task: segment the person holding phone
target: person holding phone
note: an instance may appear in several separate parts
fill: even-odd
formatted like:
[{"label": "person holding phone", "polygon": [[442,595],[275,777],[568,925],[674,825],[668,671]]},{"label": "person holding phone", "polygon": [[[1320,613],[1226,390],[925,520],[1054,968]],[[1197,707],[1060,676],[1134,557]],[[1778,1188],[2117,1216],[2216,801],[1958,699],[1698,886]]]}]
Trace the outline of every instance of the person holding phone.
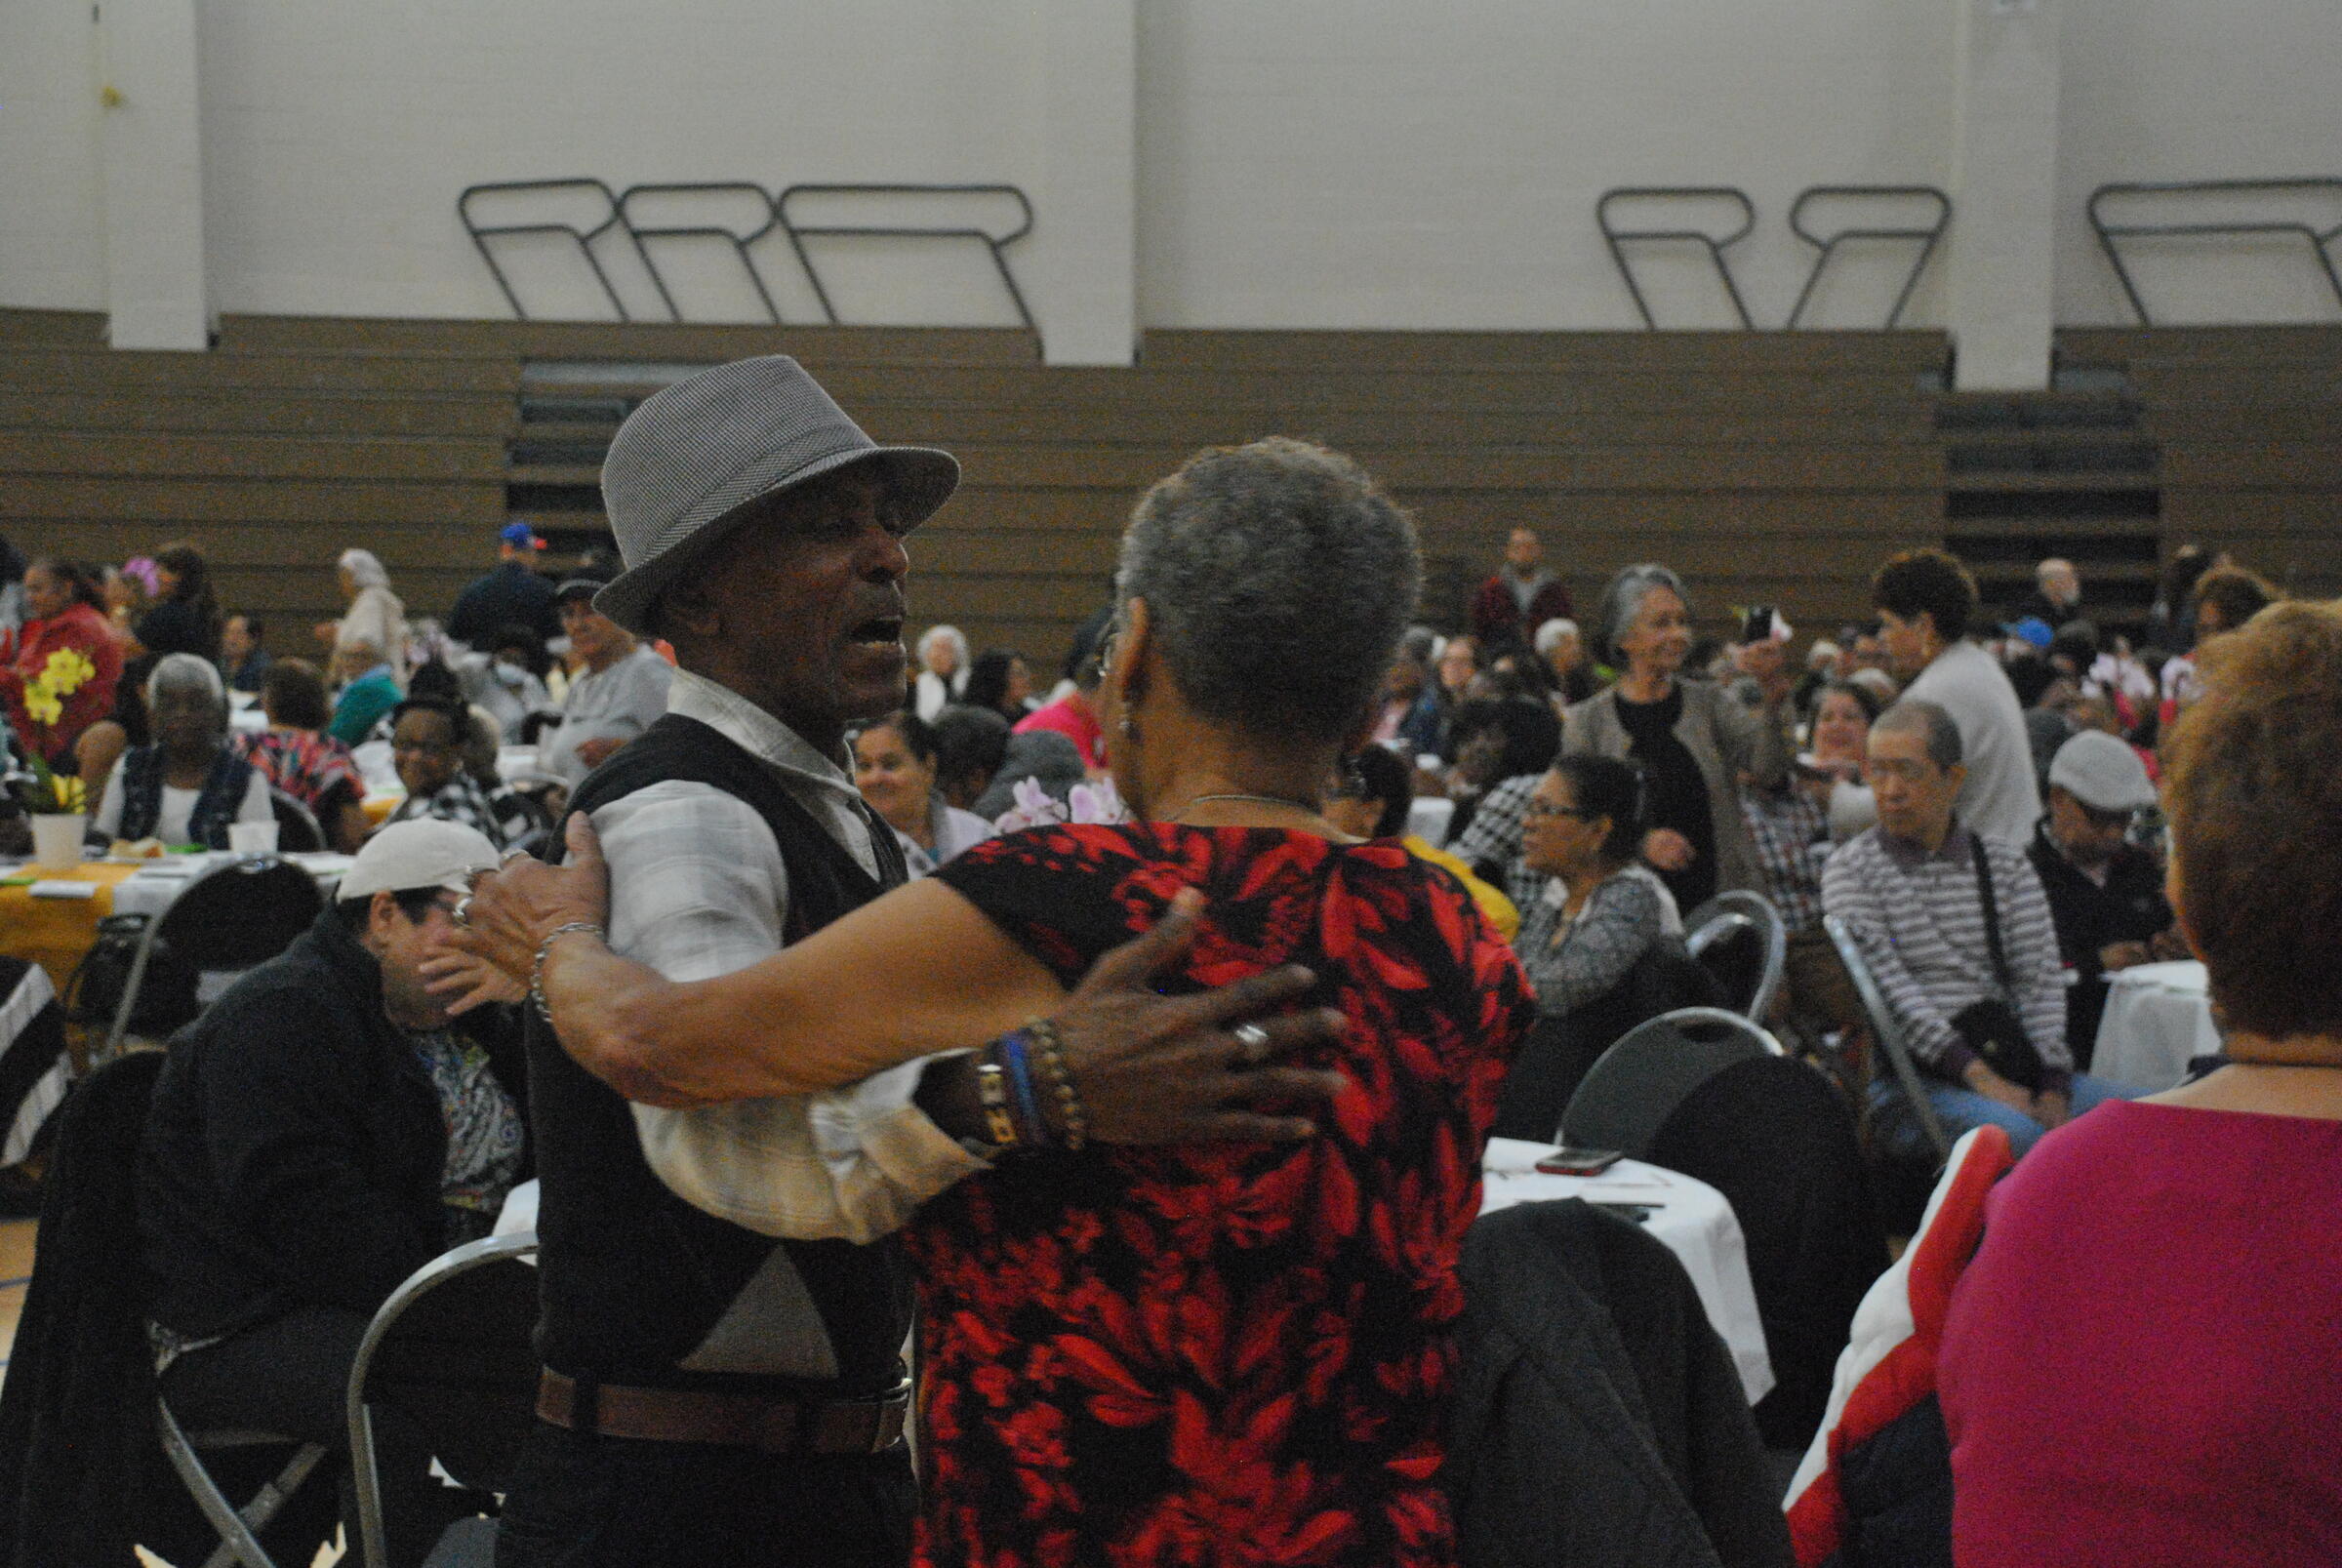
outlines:
[{"label": "person holding phone", "polygon": [[1761,707],[1752,709],[1712,683],[1679,678],[1691,642],[1689,599],[1679,577],[1662,565],[1648,562],[1620,571],[1605,590],[1595,629],[1600,653],[1622,672],[1614,687],[1564,710],[1563,754],[1635,759],[1649,775],[1649,828],[1639,849],[1684,910],[1692,909],[1722,889],[1762,890],[1763,875],[1738,805],[1736,783],[1745,774],[1762,788],[1780,783],[1790,764],[1779,716],[1790,690],[1781,643],[1769,639],[1741,646],[1734,660],[1762,691]]}]

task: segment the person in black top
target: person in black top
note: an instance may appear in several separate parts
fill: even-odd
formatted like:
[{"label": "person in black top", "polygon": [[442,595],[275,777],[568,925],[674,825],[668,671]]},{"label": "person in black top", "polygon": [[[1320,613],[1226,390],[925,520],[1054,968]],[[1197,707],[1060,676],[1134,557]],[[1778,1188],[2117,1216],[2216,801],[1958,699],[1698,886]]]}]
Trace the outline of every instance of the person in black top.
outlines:
[{"label": "person in black top", "polygon": [[204,553],[190,543],[179,542],[162,546],[155,553],[157,598],[133,625],[132,635],[146,654],[187,653],[217,663],[222,651],[222,619]]},{"label": "person in black top", "polygon": [[[586,774],[569,802],[599,831],[611,870],[610,938],[675,979],[724,974],[797,943],[906,878],[896,837],[868,811],[843,765],[846,725],[903,704],[904,537],[945,502],[958,474],[948,454],[873,444],[794,361],[774,355],[703,371],[647,400],[618,431],[603,474],[604,498],[628,569],[593,595],[594,609],[624,628],[668,640],[678,661],[662,718]],[[795,1198],[778,1186],[755,1230],[699,1211],[669,1188],[682,1175],[649,1156],[687,1140],[686,1114],[634,1106],[572,1062],[548,1030],[531,1029],[532,1118],[542,1182],[539,1223],[545,1390],[501,1519],[497,1560],[515,1568],[898,1568],[908,1560],[915,1490],[901,1431],[907,1404],[899,1354],[909,1326],[909,1274],[893,1240],[775,1240]],[[736,1131],[742,1149],[693,1168],[693,1182],[763,1181],[763,1154],[849,1142],[895,1156],[865,1195],[914,1204],[983,1165],[969,1146],[986,1135],[974,1058],[957,1054],[823,1101],[766,1099],[699,1117],[719,1145]],[[1094,1106],[1117,1072],[1156,1104],[1217,1106],[1226,1088],[1197,1096],[1147,1047],[1195,1039],[1160,1010],[1208,998],[1160,998],[1138,984],[1070,997],[1055,1023]],[[1272,1041],[1307,1039],[1306,1014],[1262,1023]],[[711,500],[704,475],[730,475]]]},{"label": "person in black top", "polygon": [[[148,1326],[165,1400],[186,1427],[272,1430],[347,1454],[343,1397],[350,1366],[372,1315],[410,1272],[452,1246],[489,1234],[506,1190],[526,1173],[517,1031],[507,1011],[490,1008],[454,1022],[425,988],[421,966],[449,933],[449,911],[470,874],[495,864],[497,851],[478,833],[451,823],[422,822],[386,826],[363,847],[340,885],[341,899],[281,955],[245,974],[198,1022],[175,1037],[154,1091],[139,1157],[138,1213],[144,1261],[154,1282]],[[376,1432],[395,1565],[419,1563],[430,1548],[457,1494],[433,1481],[421,1433],[384,1419]],[[344,1522],[357,1539],[345,1489]]]},{"label": "person in black top", "polygon": [[2124,833],[2135,812],[2157,805],[2158,795],[2135,752],[2116,736],[2088,730],[2064,742],[2049,768],[2048,809],[2028,851],[2046,894],[2063,960],[2075,979],[2067,993],[2069,1045],[2079,1065],[2087,1067],[2106,1004],[2110,973],[2138,964],[2187,956],[2163,891],[2163,872],[2149,853],[2127,842]]},{"label": "person in black top", "polygon": [[264,646],[264,624],[259,617],[243,614],[227,616],[222,631],[222,660],[228,686],[232,691],[259,693],[264,686],[274,659]]},{"label": "person in black top", "polygon": [[1788,751],[1779,715],[1791,690],[1780,642],[1764,640],[1736,649],[1735,662],[1761,694],[1762,707],[1754,709],[1714,682],[1680,677],[1691,649],[1690,608],[1679,578],[1663,566],[1646,563],[1622,570],[1604,592],[1596,637],[1601,654],[1622,671],[1615,687],[1565,710],[1562,752],[1634,759],[1642,763],[1650,787],[1642,855],[1666,884],[1682,911],[1689,912],[1720,889],[1763,890],[1762,870],[1738,805],[1737,784],[1744,774],[1760,787],[1771,787],[1787,775]]},{"label": "person in black top", "polygon": [[499,566],[464,587],[446,623],[447,634],[480,652],[493,652],[492,641],[501,628],[514,624],[526,626],[543,641],[560,635],[560,624],[554,602],[553,584],[533,568],[537,554],[545,545],[526,523],[512,522],[500,531]]}]

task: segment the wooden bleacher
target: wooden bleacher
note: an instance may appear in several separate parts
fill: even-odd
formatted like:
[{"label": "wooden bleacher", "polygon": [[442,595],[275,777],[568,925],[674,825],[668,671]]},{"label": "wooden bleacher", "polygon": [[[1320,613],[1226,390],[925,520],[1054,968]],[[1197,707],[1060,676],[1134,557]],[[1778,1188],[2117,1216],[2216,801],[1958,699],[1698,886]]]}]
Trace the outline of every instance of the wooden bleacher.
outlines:
[{"label": "wooden bleacher", "polygon": [[[374,548],[414,615],[440,614],[492,557],[494,529],[518,514],[576,543],[603,530],[593,488],[601,447],[627,406],[691,366],[761,351],[796,353],[878,439],[937,443],[959,454],[968,476],[958,500],[914,541],[913,619],[960,623],[977,646],[1017,646],[1046,666],[1106,591],[1121,523],[1139,491],[1198,446],[1280,432],[1316,436],[1353,453],[1417,512],[1431,560],[1427,618],[1449,623],[1514,526],[1536,526],[1585,607],[1617,565],[1657,558],[1687,574],[1705,623],[1721,627],[1732,605],[1778,603],[1801,630],[1824,631],[1865,610],[1868,575],[1893,549],[1986,532],[1947,518],[1945,397],[1934,389],[1948,347],[1938,333],[1583,333],[1151,332],[1133,370],[1043,367],[1029,334],[982,329],[699,327],[229,317],[211,354],[110,353],[93,314],[0,311],[0,527],[24,549],[117,560],[183,535],[212,552],[228,605],[267,617],[278,651],[307,651],[307,624],[338,612],[331,566],[345,545]],[[2224,545],[2303,591],[2335,592],[2334,392],[2342,332],[2065,334],[2067,356],[2121,365],[2160,461],[2160,519],[2142,536],[2150,563],[2166,534]],[[2021,575],[2039,525],[1996,546]]]}]

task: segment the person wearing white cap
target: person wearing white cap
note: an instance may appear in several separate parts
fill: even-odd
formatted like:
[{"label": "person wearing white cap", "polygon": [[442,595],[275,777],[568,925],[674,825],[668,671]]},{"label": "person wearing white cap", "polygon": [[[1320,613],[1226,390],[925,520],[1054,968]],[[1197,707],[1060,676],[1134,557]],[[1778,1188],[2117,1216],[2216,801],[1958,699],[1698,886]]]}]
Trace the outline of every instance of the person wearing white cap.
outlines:
[{"label": "person wearing white cap", "polygon": [[2187,956],[2164,894],[2162,870],[2149,853],[2128,841],[2127,830],[2136,815],[2159,804],[2157,791],[2135,750],[2116,736],[2093,730],[2074,735],[2059,747],[2048,771],[2047,810],[2027,852],[2046,892],[2062,956],[2073,980],[2067,994],[2069,1044],[2080,1065],[2087,1068],[2109,990],[2108,974],[2141,963]]},{"label": "person wearing white cap", "polygon": [[[359,851],[329,908],[284,953],[247,973],[172,1044],[154,1093],[140,1160],[138,1207],[144,1261],[156,1284],[148,1311],[163,1395],[188,1428],[271,1430],[347,1453],[343,1396],[349,1368],[372,1314],[410,1272],[450,1247],[487,1234],[525,1158],[518,1032],[508,1011],[487,1009],[456,1021],[426,988],[422,966],[448,937],[450,911],[473,875],[497,864],[497,851],[476,829],[438,820],[386,825]],[[458,1495],[432,1481],[424,1440],[394,1419],[378,1430],[394,1565],[418,1563],[429,1551]]]}]

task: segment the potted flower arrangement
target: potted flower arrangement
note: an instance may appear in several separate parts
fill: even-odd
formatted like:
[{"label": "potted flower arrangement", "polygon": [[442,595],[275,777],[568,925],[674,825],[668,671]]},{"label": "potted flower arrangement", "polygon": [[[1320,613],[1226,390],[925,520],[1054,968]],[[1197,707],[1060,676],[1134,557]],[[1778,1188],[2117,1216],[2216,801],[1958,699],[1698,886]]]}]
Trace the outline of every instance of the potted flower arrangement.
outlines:
[{"label": "potted flower arrangement", "polygon": [[82,780],[55,772],[47,757],[57,747],[41,744],[39,737],[61,720],[64,701],[97,675],[96,665],[74,648],[52,651],[40,673],[24,684],[22,707],[35,732],[27,764],[8,776],[8,788],[31,819],[36,864],[44,869],[69,869],[79,865],[87,819],[87,803]]}]

